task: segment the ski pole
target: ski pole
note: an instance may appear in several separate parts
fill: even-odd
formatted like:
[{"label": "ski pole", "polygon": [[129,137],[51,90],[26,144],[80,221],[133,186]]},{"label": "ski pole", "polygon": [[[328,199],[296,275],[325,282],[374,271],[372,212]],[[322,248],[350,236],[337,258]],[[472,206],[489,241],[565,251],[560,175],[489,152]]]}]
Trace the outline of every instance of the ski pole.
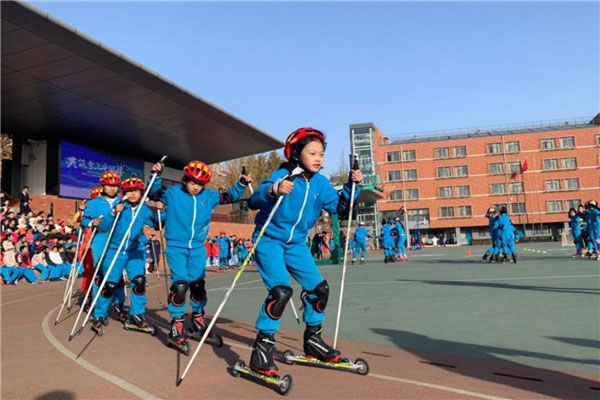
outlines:
[{"label": "ski pole", "polygon": [[[290,304],[290,306],[294,314],[296,320],[299,325],[301,323],[295,307],[293,301],[291,297],[289,300]],[[251,194],[255,193],[254,192],[251,183],[248,183],[248,187]],[[242,166],[242,175],[247,175],[247,171],[245,166]],[[245,258],[249,258],[249,256],[248,256]]]},{"label": "ski pole", "polygon": [[[158,264],[159,266],[159,261],[157,257],[153,239],[150,242],[153,258],[155,266],[154,264],[157,274],[157,278],[160,278],[160,274]],[[159,211],[158,214],[160,214]]]},{"label": "ski pole", "polygon": [[[85,319],[82,324],[81,329],[83,329],[87,323],[90,315],[98,300],[119,255],[124,245],[130,234],[132,228],[140,212],[145,204],[145,200],[147,197],[152,186],[158,175],[158,172],[153,172],[151,180],[138,204],[132,212],[132,217],[128,227],[119,245],[102,281],[94,298]],[[163,164],[167,157],[166,155],[161,158],[160,163]]]},{"label": "ski pole", "polygon": [[128,280],[128,277],[125,270],[123,270],[122,275],[122,277],[124,285],[124,295],[125,301],[128,297],[128,293],[126,279],[126,275]]},{"label": "ski pole", "polygon": [[[285,196],[280,195],[276,202],[260,232],[248,256],[236,274],[233,281],[224,298],[211,320],[200,341],[198,346],[194,352],[183,373],[177,383],[177,387],[181,384],[202,346],[210,333],[220,314],[224,306],[232,292],[237,282],[240,278],[248,263],[248,261],[253,254],[266,229],[270,223]],[[286,179],[291,181],[303,172],[302,168],[296,167]]]},{"label": "ski pole", "polygon": [[165,252],[164,237],[162,233],[162,219],[160,214],[160,210],[157,210],[158,218],[159,229],[159,233],[161,249],[161,254],[163,262],[165,281],[165,285],[167,296],[168,299],[169,297],[169,290],[167,272],[168,270],[166,257]]},{"label": "ski pole", "polygon": [[[94,273],[92,277],[91,281],[81,306],[78,312],[78,314],[69,336],[69,341],[71,340],[75,331],[77,325],[80,318],[85,305],[89,296],[93,289],[94,283],[97,275],[100,270],[105,255],[109,244],[118,221],[121,214],[120,212],[117,214],[109,232],[106,242],[100,257],[98,261],[95,266]],[[91,241],[90,246],[91,248]]]},{"label": "ski pole", "polygon": [[[345,278],[347,263],[347,256],[349,243],[351,224],[353,213],[354,198],[356,186],[356,182],[352,181],[352,185],[349,211],[347,231],[345,246],[344,257],[341,282],[340,293],[337,314],[335,331],[334,338],[333,347],[336,348],[338,333],[339,326],[341,314],[341,309],[343,297]],[[352,170],[359,170],[358,160],[355,156],[351,156],[351,160],[353,157],[353,161]]]},{"label": "ski pole", "polygon": [[65,293],[63,294],[63,298],[61,307],[54,323],[54,325],[57,325],[58,321],[63,310],[65,305],[65,303],[68,297],[68,292],[70,289],[70,285],[72,278],[74,266],[74,264],[76,264],[77,257],[77,253],[79,249],[79,246],[82,234],[82,230],[81,228],[78,234],[78,240],[76,246],[76,251],[74,259],[71,265],[71,268],[68,281],[67,280],[67,284],[65,288]]},{"label": "ski pole", "polygon": [[[84,252],[80,262],[78,264],[73,272],[73,277],[69,291],[69,298],[67,311],[70,312],[72,306],[71,301],[71,295],[73,291],[73,287],[76,280],[77,272],[79,268],[83,263],[91,246],[89,245],[88,246]],[[94,237],[97,232],[97,228],[95,227],[92,232],[89,242],[91,244],[92,241]],[[83,236],[82,238],[82,244],[83,242]]]}]

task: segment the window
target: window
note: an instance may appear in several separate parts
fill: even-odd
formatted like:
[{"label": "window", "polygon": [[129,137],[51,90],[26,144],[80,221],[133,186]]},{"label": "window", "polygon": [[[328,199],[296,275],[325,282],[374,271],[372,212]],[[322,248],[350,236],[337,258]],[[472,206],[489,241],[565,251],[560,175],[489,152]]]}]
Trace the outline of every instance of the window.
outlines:
[{"label": "window", "polygon": [[515,183],[510,183],[509,186],[510,193],[514,194],[523,193],[524,191],[523,182],[513,182]]},{"label": "window", "polygon": [[400,170],[391,170],[393,171],[388,171],[388,181],[401,181],[402,178]]},{"label": "window", "polygon": [[406,199],[409,200],[418,200],[419,196],[418,191],[418,189],[406,189]]},{"label": "window", "polygon": [[417,180],[417,169],[411,169],[407,170],[404,170],[405,181],[406,180],[408,181],[413,180]]},{"label": "window", "polygon": [[437,170],[437,176],[440,178],[447,178],[451,176],[451,172],[450,167],[438,167]]},{"label": "window", "polygon": [[575,157],[568,157],[570,158],[565,158],[561,159],[563,169],[577,169],[577,158]]},{"label": "window", "polygon": [[559,191],[560,189],[560,181],[557,179],[552,179],[554,180],[549,180],[545,181],[545,185],[546,191]]},{"label": "window", "polygon": [[571,199],[565,201],[566,203],[566,208],[567,210],[571,208],[577,209],[580,204],[582,204],[580,199]]},{"label": "window", "polygon": [[489,166],[489,173],[493,175],[503,174],[504,172],[504,167],[503,163],[490,163]]},{"label": "window", "polygon": [[541,142],[541,149],[544,150],[552,150],[556,148],[555,138],[551,138],[549,139],[542,139]]},{"label": "window", "polygon": [[505,144],[505,148],[507,153],[516,153],[520,151],[520,145],[518,141],[514,141],[512,142],[506,142]]},{"label": "window", "polygon": [[438,187],[438,197],[443,198],[447,198],[452,197],[452,187],[450,186],[446,186],[442,187]]},{"label": "window", "polygon": [[467,153],[466,148],[466,146],[462,145],[464,146],[455,146],[453,149],[454,153],[454,157],[466,157]]},{"label": "window", "polygon": [[600,134],[597,134],[596,137],[596,143],[599,147],[600,145]]},{"label": "window", "polygon": [[390,200],[402,200],[402,190],[392,190],[390,193]]},{"label": "window", "polygon": [[456,196],[459,197],[469,197],[470,195],[470,186],[466,185],[462,185],[460,186],[456,186]]},{"label": "window", "polygon": [[472,207],[470,206],[458,206],[458,216],[463,217],[471,217],[472,215]]},{"label": "window", "polygon": [[404,150],[403,153],[403,160],[406,161],[415,161],[416,159],[416,150]]},{"label": "window", "polygon": [[499,203],[497,204],[493,204],[493,206],[496,210],[497,215],[502,207],[507,208],[507,204],[505,203]]},{"label": "window", "polygon": [[394,151],[392,152],[387,152],[387,162],[396,162],[400,161],[400,152],[398,151]]},{"label": "window", "polygon": [[511,206],[511,210],[512,214],[525,214],[526,212],[525,203],[521,202],[517,203],[512,203]]},{"label": "window", "polygon": [[574,137],[563,137],[559,138],[560,147],[564,149],[571,149],[575,147],[575,141]]},{"label": "window", "polygon": [[466,165],[462,165],[460,166],[455,166],[454,169],[454,176],[459,177],[464,177],[468,176],[468,166]]},{"label": "window", "polygon": [[440,210],[440,217],[443,218],[450,218],[455,216],[454,211],[454,207],[450,206],[451,207],[441,207]]},{"label": "window", "polygon": [[578,178],[569,178],[563,180],[563,189],[566,190],[578,190],[580,187]]},{"label": "window", "polygon": [[490,185],[490,190],[491,194],[504,194],[506,193],[505,188],[505,184],[503,183],[494,183]]},{"label": "window", "polygon": [[546,171],[557,170],[558,168],[558,159],[544,159],[543,162],[543,170]]},{"label": "window", "polygon": [[502,153],[502,143],[488,143],[487,146],[488,154],[497,154]]},{"label": "window", "polygon": [[508,165],[508,171],[511,173],[517,174],[520,172],[521,168],[521,163],[520,161],[517,161],[513,162],[509,162]]},{"label": "window", "polygon": [[426,209],[418,209],[408,210],[407,217],[408,217],[408,221],[418,221],[422,224],[425,219],[425,221],[429,221],[429,209],[425,208]]},{"label": "window", "polygon": [[547,211],[550,212],[562,212],[564,211],[563,206],[563,204],[561,200],[550,200],[552,201],[547,201]]},{"label": "window", "polygon": [[445,147],[443,148],[436,148],[435,151],[435,157],[439,159],[440,158],[448,158],[449,156],[449,148]]}]

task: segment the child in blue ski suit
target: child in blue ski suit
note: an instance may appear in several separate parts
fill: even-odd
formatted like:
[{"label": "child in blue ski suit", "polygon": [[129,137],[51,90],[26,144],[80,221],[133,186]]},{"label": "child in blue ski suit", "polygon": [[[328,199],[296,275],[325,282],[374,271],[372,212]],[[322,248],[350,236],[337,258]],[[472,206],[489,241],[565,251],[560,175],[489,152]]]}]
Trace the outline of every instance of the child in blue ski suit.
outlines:
[{"label": "child in blue ski suit", "polygon": [[395,255],[402,261],[407,261],[408,257],[406,254],[405,248],[406,236],[403,224],[400,222],[400,218],[396,216],[395,220],[395,225],[392,233],[395,233]]},{"label": "child in blue ski suit", "polygon": [[[239,200],[245,191],[247,184],[253,182],[250,176],[242,175],[239,181],[231,187],[227,193],[221,193],[204,187],[211,180],[212,172],[208,166],[200,161],[195,160],[189,162],[183,169],[182,185],[168,187],[160,192],[163,180],[158,176],[150,190],[150,196],[159,195],[161,204],[167,205],[165,229],[166,248],[165,253],[171,273],[171,283],[168,308],[171,319],[171,328],[168,339],[169,343],[183,346],[187,345],[187,334],[184,330],[187,291],[190,290],[190,304],[192,311],[192,330],[201,336],[206,328],[204,317],[204,308],[207,303],[205,287],[206,248],[204,242],[207,237],[212,211],[217,204],[225,204]],[[160,173],[163,167],[160,162],[153,166],[152,172]]]},{"label": "child in blue ski suit", "polygon": [[587,202],[586,222],[588,229],[588,233],[589,237],[588,242],[588,253],[591,253],[589,257],[593,257],[595,252],[596,259],[600,262],[600,211],[597,204],[596,200],[591,200]]},{"label": "child in blue ski suit", "polygon": [[[155,214],[144,204],[140,203],[145,182],[138,178],[129,178],[122,182],[122,194],[127,195],[126,202],[117,204],[113,210],[99,222],[98,231],[104,233],[109,232],[118,213],[120,214],[100,268],[104,276],[108,275],[93,312],[92,330],[101,335],[111,301],[125,270],[130,280],[130,306],[129,313],[124,322],[126,328],[141,330],[149,333],[155,332],[155,328],[145,318],[146,305],[145,248],[142,231],[145,225],[156,230],[158,222]],[[136,212],[137,215],[129,233],[126,233]],[[118,254],[117,253],[122,242],[124,242]],[[112,269],[108,271],[111,265]]]},{"label": "child in blue ski suit", "polygon": [[370,236],[368,232],[364,227],[365,223],[361,221],[359,225],[354,234],[355,243],[355,247],[353,250],[352,264],[354,264],[360,251],[360,263],[363,264],[365,260],[366,248],[366,238]]},{"label": "child in blue ski suit", "polygon": [[[268,375],[277,374],[278,369],[273,359],[274,334],[278,331],[282,314],[293,292],[290,286],[290,275],[302,286],[301,298],[304,304],[303,320],[306,324],[304,335],[304,351],[307,356],[336,362],[341,356],[340,352],[326,344],[321,337],[322,327],[330,288],[316,266],[309,249],[304,244],[309,230],[315,225],[323,208],[330,214],[337,214],[338,210],[345,212],[350,202],[351,182],[345,185],[339,195],[327,179],[319,173],[323,162],[325,138],[321,132],[312,128],[300,128],[288,136],[284,153],[289,162],[284,164],[259,186],[249,199],[249,208],[260,210],[255,219],[256,227],[253,237],[255,242],[280,195],[284,197],[260,240],[255,245],[255,258],[259,272],[269,293],[260,308],[255,327],[259,331],[251,354],[250,369]],[[360,183],[362,176],[360,171],[356,170],[351,173],[351,180]],[[290,175],[298,166],[304,171],[293,179]],[[360,189],[357,184],[355,194],[357,198]]]},{"label": "child in blue ski suit", "polygon": [[220,236],[217,240],[219,244],[220,253],[219,254],[219,271],[228,270],[229,266],[228,259],[230,247],[230,237],[226,236],[225,232],[220,232]]},{"label": "child in blue ski suit", "polygon": [[498,221],[498,231],[502,245],[502,249],[504,254],[504,258],[503,261],[508,261],[508,256],[511,255],[513,263],[517,263],[517,258],[515,244],[515,229],[511,222],[506,208],[502,207],[500,211],[500,217]]},{"label": "child in blue ski suit", "polygon": [[491,239],[491,247],[487,249],[486,253],[483,255],[482,259],[485,260],[489,257],[489,262],[496,261],[498,263],[501,244],[501,241],[498,228],[499,222],[499,218],[494,207],[490,207],[487,212],[485,216],[489,221],[489,227]]},{"label": "child in blue ski suit", "polygon": [[[81,218],[81,226],[84,230],[84,237],[83,241],[88,240],[94,228],[99,226],[101,220],[109,215],[114,207],[123,200],[118,194],[121,183],[120,175],[115,172],[107,171],[100,176],[100,181],[102,193],[88,202]],[[97,229],[91,244],[91,250],[94,268],[97,268],[108,238],[109,232],[102,232]],[[123,323],[126,315],[124,308],[125,295],[124,288],[124,280],[120,279],[117,286],[113,292],[113,296],[114,310],[119,320]],[[84,310],[87,312],[91,303],[97,292],[98,284],[103,278],[100,270],[96,278],[96,282],[92,282],[92,296],[88,296],[87,304],[84,305]]]},{"label": "child in blue ski suit", "polygon": [[582,249],[583,245],[581,225],[581,217],[574,208],[570,208],[568,215],[569,217],[569,222],[573,238],[574,243],[577,251],[573,254],[573,258],[582,258]]},{"label": "child in blue ski suit", "polygon": [[383,249],[384,253],[384,263],[394,262],[394,249],[393,251],[394,244],[394,240],[392,236],[392,227],[385,218],[382,221],[382,225],[380,237],[381,237],[381,245]]}]

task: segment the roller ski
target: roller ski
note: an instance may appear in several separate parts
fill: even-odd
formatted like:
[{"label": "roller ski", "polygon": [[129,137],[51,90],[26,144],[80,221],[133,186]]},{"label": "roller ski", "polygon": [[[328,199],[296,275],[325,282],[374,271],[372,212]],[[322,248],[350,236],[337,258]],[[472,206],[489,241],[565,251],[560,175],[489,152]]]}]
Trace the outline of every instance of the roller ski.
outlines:
[{"label": "roller ski", "polygon": [[150,334],[154,337],[157,333],[157,327],[147,321],[144,314],[129,316],[125,321],[123,326],[125,330],[130,330],[137,331]]},{"label": "roller ski", "polygon": [[365,259],[364,258],[360,258],[359,264],[360,263],[362,266],[365,262]]},{"label": "roller ski", "polygon": [[235,365],[231,368],[231,373],[234,377],[238,377],[242,374],[249,376],[275,386],[280,394],[284,395],[288,394],[291,389],[293,382],[293,378],[289,375],[280,378],[278,368],[273,359],[273,351],[275,343],[274,336],[270,334],[259,332],[255,341],[251,356],[250,366],[246,366],[245,362],[241,360],[237,361]]},{"label": "roller ski", "polygon": [[169,334],[167,340],[167,346],[172,347],[176,349],[185,355],[189,357],[190,347],[186,334],[184,330],[184,325],[185,317],[176,317],[171,320],[171,326]]},{"label": "roller ski", "polygon": [[[204,312],[200,313],[193,313],[191,317],[192,324],[192,328],[189,328],[187,332],[187,337],[194,340],[200,341],[204,334],[206,330],[207,325],[204,316]],[[218,348],[223,346],[223,341],[222,337],[218,334],[216,334],[211,331],[207,337],[206,342]]]},{"label": "roller ski", "polygon": [[91,324],[91,330],[95,332],[97,336],[103,336],[104,332],[104,328],[106,324],[104,320],[106,320],[106,318],[105,318],[99,317],[101,318],[93,318]]},{"label": "roller ski", "polygon": [[289,350],[286,350],[283,355],[285,364],[292,365],[297,363],[341,370],[353,371],[360,375],[367,375],[369,371],[369,366],[366,360],[360,358],[353,362],[346,358],[342,358],[340,351],[333,348],[323,341],[321,337],[322,327],[320,325],[312,327],[308,326],[304,333],[304,349],[305,355],[297,356]]}]

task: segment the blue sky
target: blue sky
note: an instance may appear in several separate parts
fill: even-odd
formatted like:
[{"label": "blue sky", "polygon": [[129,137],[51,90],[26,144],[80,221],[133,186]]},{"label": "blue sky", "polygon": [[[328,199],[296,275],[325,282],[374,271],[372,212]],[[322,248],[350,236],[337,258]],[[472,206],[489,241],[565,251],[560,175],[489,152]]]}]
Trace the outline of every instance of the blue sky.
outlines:
[{"label": "blue sky", "polygon": [[213,103],[282,140],[298,126],[313,126],[327,132],[329,145],[324,172],[334,172],[342,149],[349,150],[349,123],[373,122],[387,135],[416,132],[596,115],[600,110],[599,2],[463,3],[365,2],[230,2],[44,2],[33,4]]}]

